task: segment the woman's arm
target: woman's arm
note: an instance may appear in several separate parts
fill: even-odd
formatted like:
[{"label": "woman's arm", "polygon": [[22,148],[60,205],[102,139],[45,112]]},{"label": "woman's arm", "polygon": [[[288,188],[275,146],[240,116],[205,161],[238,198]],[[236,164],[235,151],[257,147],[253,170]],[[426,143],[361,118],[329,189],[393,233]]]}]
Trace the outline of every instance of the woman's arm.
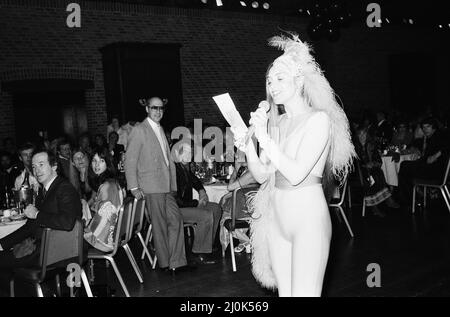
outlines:
[{"label": "woman's arm", "polygon": [[266,181],[270,173],[269,169],[269,165],[264,164],[266,156],[264,152],[261,153],[261,157],[259,158],[254,145],[253,142],[249,142],[249,144],[246,148],[245,152],[247,156],[248,167],[250,172],[253,176],[255,181],[261,184]]},{"label": "woman's arm", "polygon": [[236,163],[234,167],[234,169],[232,175],[231,174],[229,183],[233,183],[236,179],[237,173],[240,166],[240,163]]},{"label": "woman's arm", "polygon": [[246,172],[237,180],[233,182],[230,182],[230,183],[227,188],[230,191],[232,191],[236,189],[247,185],[256,183],[256,181],[255,179],[250,172]]},{"label": "woman's arm", "polygon": [[260,145],[264,147],[267,156],[278,171],[294,186],[301,183],[309,174],[319,160],[328,143],[330,131],[330,121],[328,115],[323,112],[319,112],[311,117],[307,123],[307,131],[297,149],[295,159],[289,157],[284,154],[273,140],[268,139]]}]

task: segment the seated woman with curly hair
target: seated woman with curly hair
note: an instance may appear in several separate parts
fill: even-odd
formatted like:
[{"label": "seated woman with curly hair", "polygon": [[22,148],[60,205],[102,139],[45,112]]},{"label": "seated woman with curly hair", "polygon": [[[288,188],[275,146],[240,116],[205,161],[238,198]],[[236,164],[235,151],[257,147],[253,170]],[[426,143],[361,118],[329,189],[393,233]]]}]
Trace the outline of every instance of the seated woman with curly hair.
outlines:
[{"label": "seated woman with curly hair", "polygon": [[99,148],[94,150],[88,175],[88,182],[93,191],[92,196],[88,204],[93,215],[85,230],[84,239],[96,248],[102,251],[107,252],[113,250],[113,235],[117,220],[118,211],[123,202],[124,194],[118,183],[116,176],[116,171],[112,157],[106,148]]}]

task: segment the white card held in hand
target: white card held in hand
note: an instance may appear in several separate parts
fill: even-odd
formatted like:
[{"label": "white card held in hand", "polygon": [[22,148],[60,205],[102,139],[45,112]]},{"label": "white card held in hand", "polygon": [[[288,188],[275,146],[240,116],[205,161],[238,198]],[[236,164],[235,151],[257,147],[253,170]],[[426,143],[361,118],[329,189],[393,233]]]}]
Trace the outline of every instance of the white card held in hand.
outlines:
[{"label": "white card held in hand", "polygon": [[217,96],[214,96],[213,99],[218,106],[222,114],[227,121],[230,127],[234,128],[247,130],[248,129],[243,120],[241,116],[237,110],[229,94],[225,93]]}]

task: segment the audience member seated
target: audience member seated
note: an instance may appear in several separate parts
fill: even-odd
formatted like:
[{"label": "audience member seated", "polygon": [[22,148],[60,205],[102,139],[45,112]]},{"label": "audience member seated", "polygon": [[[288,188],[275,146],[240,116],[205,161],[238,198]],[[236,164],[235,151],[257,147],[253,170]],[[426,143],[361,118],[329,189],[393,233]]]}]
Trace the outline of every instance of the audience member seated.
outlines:
[{"label": "audience member seated", "polygon": [[122,126],[118,133],[119,135],[119,137],[118,144],[122,144],[126,150],[127,146],[128,136],[130,135],[133,128],[134,127],[139,124],[135,121],[128,121],[127,123]]},{"label": "audience member seated", "polygon": [[92,213],[92,217],[86,227],[84,237],[86,241],[94,247],[105,252],[111,251],[114,247],[113,242],[113,235],[117,221],[118,211],[123,202],[123,193],[116,179],[116,173],[112,158],[109,154],[106,148],[99,148],[94,151],[89,172],[89,184],[93,191],[92,199],[89,202],[89,206]]},{"label": "audience member seated", "polygon": [[118,133],[113,131],[109,135],[109,139],[108,148],[109,152],[113,158],[115,166],[117,167],[121,160],[122,156],[122,155],[125,151],[124,145],[118,144],[119,137]]},{"label": "audience member seated", "polygon": [[440,179],[444,175],[449,153],[449,145],[448,141],[437,128],[437,123],[435,119],[431,117],[423,120],[421,126],[424,136],[423,138],[414,141],[411,147],[421,154],[421,159],[414,161],[403,161],[400,166],[399,175],[399,189],[401,204],[408,206],[410,205],[412,198],[413,178],[428,179]]},{"label": "audience member seated", "polygon": [[22,165],[20,170],[20,174],[15,178],[14,187],[16,190],[20,189],[24,185],[30,185],[33,189],[37,195],[39,188],[39,184],[32,170],[32,161],[33,153],[36,147],[31,143],[26,143],[18,148],[19,159]]},{"label": "audience member seated", "polygon": [[114,116],[111,118],[111,122],[108,126],[107,124],[106,138],[109,139],[109,136],[111,132],[118,132],[120,128],[119,118],[116,116]]},{"label": "audience member seated", "polygon": [[361,143],[360,139],[354,140],[355,149],[361,162],[361,169],[364,191],[364,200],[367,207],[371,207],[372,212],[376,216],[383,217],[386,215],[378,207],[381,203],[385,202],[389,208],[399,208],[399,205],[392,199],[390,191],[386,183],[384,175],[381,166],[382,162],[373,133],[368,133],[365,139],[361,140],[365,143]]},{"label": "audience member seated", "polygon": [[406,121],[400,121],[396,124],[396,128],[393,134],[391,142],[392,145],[400,146],[405,145],[409,147],[413,140],[414,136],[408,125]]},{"label": "audience member seated", "polygon": [[96,134],[94,138],[94,148],[98,148],[107,147],[107,142],[105,137],[101,134]]},{"label": "audience member seated", "polygon": [[49,149],[57,158],[58,154],[58,147],[59,143],[63,141],[65,139],[61,137],[60,137],[53,139],[49,144]]},{"label": "audience member seated", "polygon": [[91,159],[92,155],[92,150],[90,142],[90,137],[88,133],[84,133],[79,137],[78,142],[78,148],[77,150],[81,151],[86,154],[88,155],[89,160]]},{"label": "audience member seated", "polygon": [[[192,248],[192,252],[196,257],[197,261],[207,264],[211,264],[217,262],[206,255],[212,252],[213,245],[220,219],[222,211],[218,203],[208,202],[208,197],[204,188],[201,182],[190,169],[190,163],[192,159],[191,145],[184,144],[176,151],[176,157],[177,191],[177,203],[180,208],[184,223],[196,223],[194,235],[194,240]],[[193,188],[199,193],[199,200],[192,200]]]},{"label": "audience member seated", "polygon": [[28,219],[25,225],[0,240],[0,272],[3,273],[17,267],[28,267],[38,265],[40,250],[40,242],[43,228],[48,227],[57,230],[63,230],[68,231],[72,230],[77,219],[81,219],[81,205],[79,197],[74,187],[65,179],[57,175],[57,164],[56,157],[49,151],[36,151],[32,158],[32,167],[37,179],[42,186],[37,197],[35,206],[30,204],[25,208],[24,213]]},{"label": "audience member seated", "polygon": [[375,127],[375,133],[376,141],[380,144],[387,144],[391,141],[393,133],[393,129],[391,123],[387,120],[386,113],[382,111],[380,111],[376,113],[377,123]]},{"label": "audience member seated", "polygon": [[[227,194],[221,199],[223,214],[220,224],[220,240],[223,250],[225,250],[229,243],[229,235],[227,230],[224,226],[224,224],[227,219],[231,219],[232,201],[232,191],[243,186],[254,184],[256,185],[257,183],[248,169],[245,155],[242,151],[237,151],[235,159],[235,167],[230,179],[227,189],[231,192]],[[247,189],[243,189],[237,192],[236,201],[236,219],[249,221],[251,218],[248,209],[246,198],[247,193],[256,189],[248,188]],[[239,245],[235,247],[235,252],[241,252],[245,249],[248,254],[250,251],[250,240],[247,234],[248,229],[237,229],[233,232],[237,235],[235,237],[240,241]]]},{"label": "audience member seated", "polygon": [[80,192],[80,186],[78,170],[77,170],[72,161],[72,153],[71,146],[68,140],[62,139],[58,145],[58,163],[59,167],[58,174],[63,177],[69,180],[72,185],[76,188],[77,192]]},{"label": "audience member seated", "polygon": [[15,178],[20,174],[20,170],[17,165],[13,165],[12,161],[11,156],[8,152],[2,151],[0,153],[0,190],[4,194],[3,190],[7,187],[10,191],[14,186]]},{"label": "audience member seated", "polygon": [[78,170],[80,186],[80,197],[88,201],[92,192],[92,190],[89,185],[88,178],[88,174],[90,162],[88,157],[84,152],[78,151],[73,154],[73,162],[76,169]]}]

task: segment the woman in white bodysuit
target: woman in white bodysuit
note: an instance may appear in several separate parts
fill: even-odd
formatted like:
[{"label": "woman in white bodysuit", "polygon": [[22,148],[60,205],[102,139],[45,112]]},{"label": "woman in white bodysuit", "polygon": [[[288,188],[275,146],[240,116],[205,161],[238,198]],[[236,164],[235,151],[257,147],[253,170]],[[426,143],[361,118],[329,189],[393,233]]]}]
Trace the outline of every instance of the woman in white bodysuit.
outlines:
[{"label": "woman in white bodysuit", "polygon": [[[254,276],[266,288],[278,288],[278,296],[320,296],[328,257],[331,234],[331,223],[327,204],[322,187],[322,177],[334,176],[341,179],[346,175],[355,155],[354,148],[350,140],[348,121],[343,111],[337,103],[333,91],[310,53],[310,48],[299,40],[295,33],[287,37],[275,37],[270,40],[270,45],[284,49],[284,54],[276,59],[269,68],[266,79],[267,100],[271,106],[268,114],[262,107],[251,114],[250,124],[255,127],[255,134],[263,151],[259,157],[252,142],[245,143],[245,132],[233,130],[237,147],[247,154],[249,168],[255,179],[262,184],[260,190],[249,200],[254,212],[251,239],[253,251],[252,258],[252,268]],[[277,105],[284,105],[285,113],[279,116]]]}]

